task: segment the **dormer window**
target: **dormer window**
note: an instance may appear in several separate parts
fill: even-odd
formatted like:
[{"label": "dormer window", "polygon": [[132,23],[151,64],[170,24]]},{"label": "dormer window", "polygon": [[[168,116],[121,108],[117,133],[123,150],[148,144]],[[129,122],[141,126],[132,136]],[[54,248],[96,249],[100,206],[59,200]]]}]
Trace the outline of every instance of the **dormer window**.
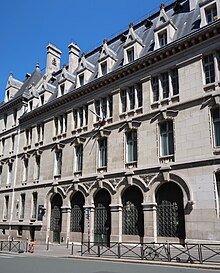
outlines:
[{"label": "dormer window", "polygon": [[63,84],[61,85],[60,86],[60,95],[63,96],[65,91],[65,85]]},{"label": "dormer window", "polygon": [[205,8],[205,11],[206,23],[209,24],[213,22],[217,19],[217,12],[216,3],[212,4],[214,5],[208,6],[209,7]]},{"label": "dormer window", "polygon": [[219,5],[219,1],[209,0],[205,1],[201,1],[200,5],[199,3],[200,8],[201,18],[201,27],[202,27],[213,22],[218,19],[220,6]]},{"label": "dormer window", "polygon": [[41,104],[42,106],[44,103],[44,95],[42,95],[40,96]]},{"label": "dormer window", "polygon": [[173,41],[175,33],[177,29],[170,16],[166,13],[164,4],[161,4],[159,17],[155,26],[154,31],[155,45],[155,49],[161,48],[162,47]]},{"label": "dormer window", "polygon": [[134,61],[134,48],[133,47],[127,50],[127,56],[128,62],[130,62]]},{"label": "dormer window", "polygon": [[82,75],[79,75],[79,80],[80,86],[84,85],[84,74],[80,74]]},{"label": "dormer window", "polygon": [[29,108],[31,112],[33,109],[33,101],[30,101],[29,104]]},{"label": "dormer window", "polygon": [[106,62],[102,62],[101,65],[101,69],[102,75],[106,75],[107,73],[107,62],[105,61]]},{"label": "dormer window", "polygon": [[133,23],[130,23],[129,28],[128,35],[127,33],[126,40],[124,46],[124,64],[127,64],[134,61],[135,60],[140,57],[142,49],[143,49],[144,45],[143,41],[135,31],[133,27]]},{"label": "dormer window", "polygon": [[7,95],[6,93],[7,98],[7,102],[10,98],[10,93],[8,89],[7,91]]},{"label": "dormer window", "polygon": [[158,38],[160,47],[162,47],[166,45],[167,43],[167,30],[163,30],[165,31],[158,33]]}]

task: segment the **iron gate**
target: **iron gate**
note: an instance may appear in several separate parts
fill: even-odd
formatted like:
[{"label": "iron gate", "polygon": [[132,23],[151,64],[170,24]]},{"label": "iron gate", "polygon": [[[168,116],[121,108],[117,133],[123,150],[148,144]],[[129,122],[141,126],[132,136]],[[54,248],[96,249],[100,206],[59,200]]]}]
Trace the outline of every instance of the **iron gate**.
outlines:
[{"label": "iron gate", "polygon": [[99,202],[95,208],[94,218],[95,222],[94,231],[94,241],[99,244],[107,244],[107,246],[110,242],[110,211],[109,207]]},{"label": "iron gate", "polygon": [[175,237],[177,236],[178,222],[178,207],[176,202],[172,202],[165,200],[163,200],[161,204],[158,205],[157,210],[157,222],[158,234],[159,236],[170,237]]},{"label": "iron gate", "polygon": [[60,242],[60,238],[61,224],[61,211],[59,206],[55,205],[54,206],[51,211],[51,226],[50,228],[52,232],[53,230],[53,241],[56,242]]}]

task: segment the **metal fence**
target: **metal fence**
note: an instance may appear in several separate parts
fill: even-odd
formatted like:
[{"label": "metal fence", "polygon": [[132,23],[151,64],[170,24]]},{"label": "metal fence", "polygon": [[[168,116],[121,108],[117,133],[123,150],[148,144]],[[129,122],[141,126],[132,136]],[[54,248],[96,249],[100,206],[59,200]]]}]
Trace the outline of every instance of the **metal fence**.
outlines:
[{"label": "metal fence", "polygon": [[[37,255],[46,255],[56,257],[64,257],[72,255],[77,256],[81,256],[100,257],[122,259],[144,260],[166,262],[179,262],[184,263],[207,264],[216,264],[220,265],[220,244],[193,244],[187,243],[183,245],[175,243],[128,243],[123,242],[123,243],[113,242],[107,245],[94,242],[85,242],[78,244],[71,242],[56,244],[51,243],[48,238],[47,243],[41,244],[35,241],[33,253]],[[29,250],[30,244],[26,241],[0,241],[0,251],[21,252],[30,252]]]},{"label": "metal fence", "polygon": [[220,264],[220,244],[183,244],[169,243],[145,243],[141,244],[127,243],[112,243],[108,246],[98,244],[94,242],[83,242],[81,248],[81,256],[95,256],[100,257],[119,258],[147,260],[153,261],[176,262],[186,263],[209,264]]}]

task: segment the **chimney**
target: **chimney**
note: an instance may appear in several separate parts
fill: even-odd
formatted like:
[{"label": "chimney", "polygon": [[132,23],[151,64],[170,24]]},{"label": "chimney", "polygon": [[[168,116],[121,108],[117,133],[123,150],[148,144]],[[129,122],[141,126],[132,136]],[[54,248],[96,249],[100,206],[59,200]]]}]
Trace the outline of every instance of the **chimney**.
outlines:
[{"label": "chimney", "polygon": [[62,52],[57,48],[53,45],[52,44],[48,44],[47,49],[47,58],[46,69],[46,73],[47,75],[51,75],[53,72],[57,72],[60,68],[60,64],[61,54]]},{"label": "chimney", "polygon": [[68,46],[69,50],[69,70],[68,68],[69,73],[75,73],[73,72],[77,69],[79,62],[79,58],[80,48],[75,44],[72,43]]}]

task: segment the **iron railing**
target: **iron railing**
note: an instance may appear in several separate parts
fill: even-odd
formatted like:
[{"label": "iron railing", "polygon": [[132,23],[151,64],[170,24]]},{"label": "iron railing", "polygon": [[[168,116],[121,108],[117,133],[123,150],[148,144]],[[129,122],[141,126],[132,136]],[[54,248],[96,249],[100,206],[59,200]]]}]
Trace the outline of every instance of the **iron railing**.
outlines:
[{"label": "iron railing", "polygon": [[173,262],[191,263],[204,264],[220,264],[220,244],[192,244],[188,243],[184,244],[171,243],[165,242],[167,243],[111,243],[107,247],[107,245],[94,242],[83,242],[81,246],[81,256],[93,256],[102,257],[117,258],[136,259],[156,261]]}]

